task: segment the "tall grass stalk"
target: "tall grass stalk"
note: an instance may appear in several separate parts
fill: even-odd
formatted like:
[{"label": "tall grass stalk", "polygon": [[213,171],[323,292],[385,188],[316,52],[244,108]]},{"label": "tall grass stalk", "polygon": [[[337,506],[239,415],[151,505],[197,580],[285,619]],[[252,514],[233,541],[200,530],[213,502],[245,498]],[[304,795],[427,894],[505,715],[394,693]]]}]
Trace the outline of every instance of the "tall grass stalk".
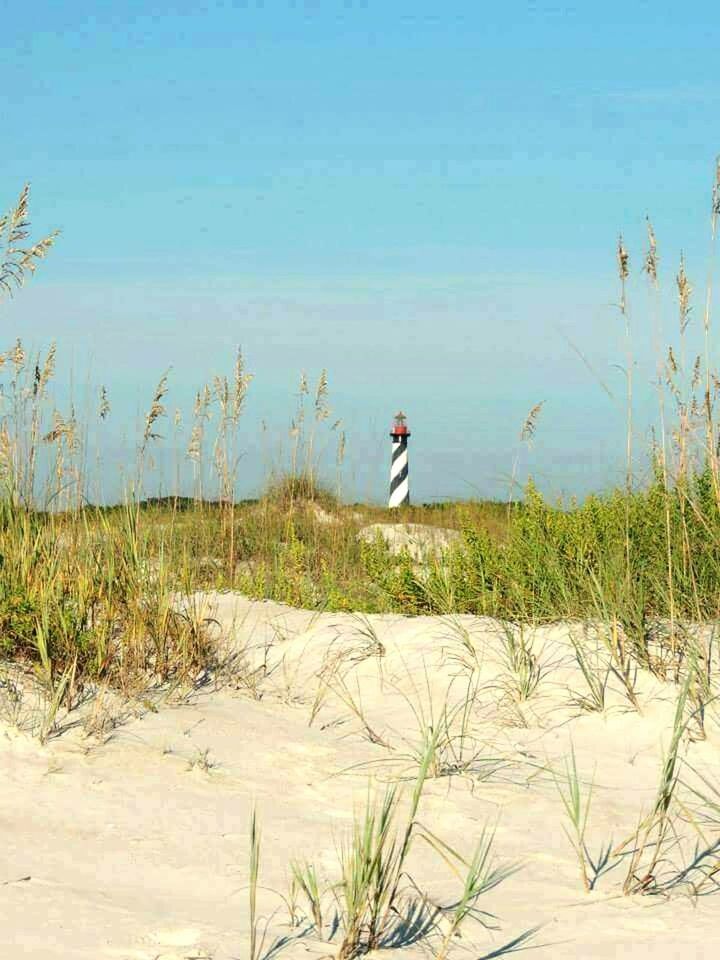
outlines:
[{"label": "tall grass stalk", "polygon": [[[625,327],[626,353],[626,458],[626,490],[628,498],[632,495],[633,475],[633,368],[634,364],[627,296],[627,282],[629,275],[629,256],[624,244],[622,234],[618,239],[617,257],[618,272],[620,284],[620,295],[619,308]],[[626,510],[626,534],[625,539],[626,561],[626,577],[630,577],[630,551],[631,547],[629,523],[629,514]]]}]

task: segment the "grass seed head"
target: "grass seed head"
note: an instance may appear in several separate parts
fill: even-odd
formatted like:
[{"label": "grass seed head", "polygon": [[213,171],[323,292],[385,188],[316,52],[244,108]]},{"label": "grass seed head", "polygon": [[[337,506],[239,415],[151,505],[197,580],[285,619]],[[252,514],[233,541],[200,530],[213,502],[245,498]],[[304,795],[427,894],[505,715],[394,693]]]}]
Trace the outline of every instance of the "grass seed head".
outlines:
[{"label": "grass seed head", "polygon": [[314,405],[315,407],[315,416],[317,421],[325,420],[329,417],[330,411],[327,401],[328,391],[328,379],[326,370],[322,370],[316,388]]},{"label": "grass seed head", "polygon": [[252,374],[245,372],[244,364],[244,360],[241,349],[238,347],[234,371],[234,386],[232,400],[232,416],[235,423],[237,423],[243,410],[248,390],[251,382],[253,378]]},{"label": "grass seed head", "polygon": [[686,274],[684,257],[681,253],[680,267],[676,278],[676,282],[678,293],[679,309],[680,331],[682,335],[685,331],[689,323],[691,309],[690,302],[692,287]]},{"label": "grass seed head", "polygon": [[618,239],[617,256],[618,272],[620,280],[624,282],[629,277],[629,255],[624,245],[623,238],[621,234]]},{"label": "grass seed head", "polygon": [[99,418],[103,420],[107,419],[111,408],[106,388],[103,384],[100,391],[100,400],[98,412]]},{"label": "grass seed head", "polygon": [[18,338],[16,341],[15,345],[10,354],[10,359],[15,369],[16,374],[25,366],[26,360],[26,354],[20,339]]},{"label": "grass seed head", "polygon": [[29,235],[30,222],[28,213],[29,195],[29,185],[25,184],[17,202],[11,211],[0,218],[0,283],[0,291],[12,296],[13,288],[22,287],[27,273],[32,275],[36,268],[36,261],[44,258],[54,243],[58,235],[57,231],[28,247],[21,246]]},{"label": "grass seed head", "polygon": [[146,444],[150,440],[160,438],[160,435],[155,432],[153,428],[156,422],[166,415],[166,409],[162,402],[167,392],[167,385],[168,373],[163,375],[156,388],[150,408],[146,416],[145,427],[143,437],[143,443]]},{"label": "grass seed head", "polygon": [[38,388],[41,393],[45,388],[54,375],[56,358],[56,344],[52,343],[50,347],[43,366],[38,378]]},{"label": "grass seed head", "polygon": [[658,258],[656,237],[650,219],[646,218],[648,238],[648,248],[645,259],[644,270],[648,275],[653,285],[657,287],[658,277]]},{"label": "grass seed head", "polygon": [[530,443],[534,438],[540,413],[545,401],[541,401],[533,406],[522,425],[520,437],[521,441]]},{"label": "grass seed head", "polygon": [[701,374],[701,357],[697,355],[693,367],[692,379],[691,384],[693,390],[697,389],[698,385],[700,384]]}]

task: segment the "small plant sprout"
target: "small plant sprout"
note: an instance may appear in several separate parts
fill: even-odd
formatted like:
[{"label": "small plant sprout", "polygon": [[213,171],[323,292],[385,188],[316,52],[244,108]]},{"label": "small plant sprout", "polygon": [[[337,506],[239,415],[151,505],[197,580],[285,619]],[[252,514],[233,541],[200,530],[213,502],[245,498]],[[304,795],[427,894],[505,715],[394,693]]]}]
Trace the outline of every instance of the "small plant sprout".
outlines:
[{"label": "small plant sprout", "polygon": [[208,774],[217,766],[217,762],[212,759],[209,747],[205,749],[196,748],[196,753],[194,757],[188,761],[188,770],[198,769]]},{"label": "small plant sprout", "polygon": [[318,936],[322,938],[324,926],[322,904],[322,897],[315,867],[312,863],[307,862],[291,861],[290,865],[293,883],[296,889],[304,895],[309,909],[311,919]]},{"label": "small plant sprout", "polygon": [[262,937],[259,937],[259,923],[257,913],[257,894],[260,866],[261,833],[257,821],[256,810],[253,806],[250,823],[249,897],[250,945],[249,960],[259,960],[262,949]]},{"label": "small plant sprout", "polygon": [[343,937],[338,954],[339,960],[349,960],[358,954],[377,947],[383,931],[383,921],[396,896],[396,872],[400,864],[400,857],[395,836],[392,832],[392,823],[397,803],[397,791],[391,787],[386,793],[379,807],[375,807],[369,797],[362,820],[356,821],[350,838],[340,853],[342,879],[339,888],[338,902],[343,926]]},{"label": "small plant sprout", "polygon": [[437,746],[437,736],[430,732],[426,739],[424,753],[414,785],[404,829],[399,835],[394,828],[399,796],[396,787],[388,788],[379,806],[368,797],[363,818],[356,821],[350,839],[342,848],[340,857],[342,878],[336,893],[343,926],[343,938],[338,954],[339,960],[349,960],[360,952],[377,949],[395,921],[401,884],[405,874],[405,865],[415,834],[420,801]]},{"label": "small plant sprout", "polygon": [[503,622],[501,633],[503,644],[503,652],[506,663],[507,673],[505,684],[507,692],[516,703],[523,703],[530,699],[537,688],[544,674],[538,658],[533,649],[533,644],[524,625],[511,624]]},{"label": "small plant sprout", "polygon": [[467,673],[471,673],[480,668],[482,664],[477,648],[468,629],[458,617],[446,617],[445,621],[450,629],[451,637],[455,642],[455,649],[450,652],[449,656]]},{"label": "small plant sprout", "polygon": [[586,796],[578,773],[574,745],[571,745],[570,758],[564,759],[564,774],[562,778],[553,773],[555,783],[571,828],[563,828],[577,856],[582,883],[586,892],[590,892],[592,888],[588,867],[591,863],[586,844],[585,837],[593,787],[593,783],[588,787]]},{"label": "small plant sprout", "polygon": [[679,755],[680,744],[688,723],[685,713],[693,671],[689,672],[677,698],[671,741],[664,757],[657,791],[652,811],[645,817],[640,817],[635,833],[616,850],[617,855],[632,842],[632,848],[623,889],[624,895],[653,892],[658,886],[657,871],[666,858],[670,846],[675,840],[674,820],[671,814],[676,788],[678,783],[680,762]]},{"label": "small plant sprout", "polygon": [[453,938],[457,935],[464,921],[473,914],[476,902],[481,895],[493,887],[508,875],[512,868],[499,869],[492,866],[492,848],[495,834],[484,829],[479,840],[472,858],[467,867],[463,889],[459,900],[452,908],[445,934],[436,955],[436,960],[445,960]]},{"label": "small plant sprout", "polygon": [[587,694],[573,693],[573,700],[582,710],[590,712],[603,712],[605,708],[608,683],[611,672],[611,666],[601,654],[599,645],[591,654],[571,630],[570,639],[575,655],[576,660],[587,686]]}]

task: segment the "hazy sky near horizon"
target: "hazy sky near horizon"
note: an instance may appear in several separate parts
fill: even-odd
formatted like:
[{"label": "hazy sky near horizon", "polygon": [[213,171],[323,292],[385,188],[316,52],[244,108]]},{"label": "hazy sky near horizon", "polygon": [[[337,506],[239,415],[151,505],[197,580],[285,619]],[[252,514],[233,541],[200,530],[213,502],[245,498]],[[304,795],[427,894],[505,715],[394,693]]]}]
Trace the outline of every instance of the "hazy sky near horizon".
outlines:
[{"label": "hazy sky near horizon", "polygon": [[[346,489],[357,497],[385,497],[391,415],[402,405],[411,420],[411,485],[415,499],[504,494],[517,455],[519,426],[533,404],[545,401],[532,451],[521,451],[519,476],[530,470],[548,493],[580,494],[616,481],[624,468],[624,326],[616,308],[615,240],[622,229],[632,258],[631,313],[637,396],[636,445],[647,447],[649,425],[657,419],[653,386],[657,344],[645,282],[639,276],[645,244],[645,215],[653,217],[661,256],[663,344],[676,337],[674,277],[681,248],[698,297],[692,327],[699,327],[709,248],[709,204],[720,116],[719,33],[716,5],[708,2],[491,3],[378,0],[204,3],[38,1],[31,10],[8,6],[3,22],[1,205],[8,208],[25,180],[31,181],[34,233],[60,227],[63,235],[33,281],[11,302],[0,303],[3,344],[20,336],[34,348],[58,340],[58,402],[66,402],[69,385],[106,384],[113,407],[106,429],[108,491],[158,377],[171,365],[169,405],[189,410],[195,390],[213,373],[229,372],[239,343],[255,376],[241,435],[245,451],[240,492],[252,492],[286,440],[300,372],[329,371],[331,407],[347,429]],[[599,381],[619,395],[613,405]]]}]

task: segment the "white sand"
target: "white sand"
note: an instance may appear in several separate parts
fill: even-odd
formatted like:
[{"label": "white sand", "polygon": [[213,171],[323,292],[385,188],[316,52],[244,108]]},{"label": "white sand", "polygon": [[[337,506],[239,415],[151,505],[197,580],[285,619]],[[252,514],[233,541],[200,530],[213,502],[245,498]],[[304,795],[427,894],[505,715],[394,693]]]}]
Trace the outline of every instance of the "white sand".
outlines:
[{"label": "white sand", "polygon": [[374,523],[362,528],[358,534],[359,539],[372,544],[379,535],[385,542],[391,554],[396,555],[406,551],[412,559],[419,562],[424,561],[429,557],[441,555],[451,545],[462,538],[459,530],[415,523]]},{"label": "white sand", "polygon": [[[143,960],[248,957],[247,834],[251,806],[256,802],[263,830],[261,907],[270,920],[268,939],[295,935],[278,892],[286,893],[289,858],[310,857],[330,879],[337,879],[337,844],[366,798],[368,780],[414,775],[412,753],[420,741],[418,714],[438,721],[443,703],[463,700],[468,678],[457,659],[464,649],[458,637],[465,630],[483,666],[471,724],[479,757],[470,774],[439,777],[428,782],[419,817],[430,829],[469,856],[484,824],[498,825],[494,850],[500,863],[522,862],[519,870],[481,899],[494,930],[470,922],[450,956],[483,958],[532,927],[542,925],[533,954],[554,958],[714,958],[720,943],[717,896],[621,896],[624,862],[600,877],[592,894],[583,893],[555,785],[542,768],[565,757],[572,737],[583,775],[596,781],[587,837],[592,855],[628,836],[653,796],[672,721],[674,690],[645,675],[639,677],[643,714],[632,711],[615,683],[605,714],[579,714],[568,691],[585,692],[563,626],[538,631],[532,642],[550,669],[523,712],[525,727],[503,699],[498,625],[472,617],[415,619],[308,613],[222,594],[209,599],[233,646],[267,669],[253,700],[243,686],[201,690],[183,705],[163,705],[119,726],[105,745],[96,745],[78,727],[44,747],[7,727],[2,734],[0,957]],[[459,895],[459,881],[429,845],[415,844],[408,867],[418,886],[437,903],[450,903]],[[708,725],[708,740],[684,747],[695,767],[720,780],[720,734],[715,720]],[[335,955],[338,947],[311,936],[293,939],[276,957]],[[690,855],[688,848],[675,850],[661,880],[676,874]],[[427,955],[432,940],[402,948],[408,957]],[[694,844],[691,825],[680,826]]]}]

